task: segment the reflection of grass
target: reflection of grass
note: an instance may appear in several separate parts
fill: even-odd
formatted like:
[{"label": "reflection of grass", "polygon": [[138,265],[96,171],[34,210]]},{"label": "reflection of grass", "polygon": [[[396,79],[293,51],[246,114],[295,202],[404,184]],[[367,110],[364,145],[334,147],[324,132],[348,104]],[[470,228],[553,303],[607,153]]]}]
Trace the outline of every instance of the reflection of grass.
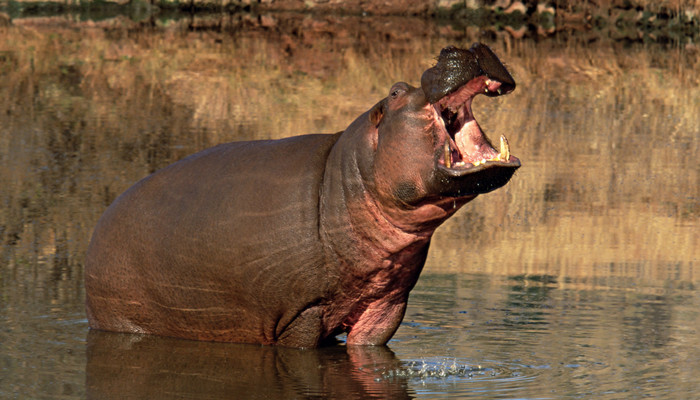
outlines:
[{"label": "reflection of grass", "polygon": [[[486,228],[505,232],[495,234],[506,240],[493,241],[490,233],[476,232],[466,234],[474,254],[462,257],[462,264],[477,270],[512,274],[527,273],[545,273],[568,276],[582,276],[608,274],[662,280],[672,276],[658,264],[680,264],[686,266],[675,272],[684,279],[693,280],[692,260],[697,256],[698,238],[693,233],[699,217],[697,164],[690,161],[698,157],[698,129],[700,117],[692,104],[700,104],[697,75],[693,72],[698,66],[697,61],[686,62],[684,52],[627,51],[616,54],[612,49],[598,48],[589,50],[579,47],[548,49],[540,47],[519,49],[531,56],[519,62],[510,57],[521,89],[502,101],[506,107],[514,110],[507,119],[497,117],[483,124],[494,132],[511,132],[513,149],[525,162],[507,191],[491,194],[490,204],[478,205],[479,212],[485,214]],[[438,234],[449,243],[445,248],[448,252],[457,243],[448,230],[455,225],[448,225],[448,229]]]},{"label": "reflection of grass", "polygon": [[[6,206],[0,214],[0,234],[5,250],[51,258],[65,250],[74,266],[80,266],[89,232],[104,208],[116,195],[149,172],[197,150],[223,141],[283,137],[302,133],[339,131],[381,98],[396,79],[415,84],[443,43],[415,39],[414,52],[391,52],[378,43],[365,50],[333,48],[333,42],[322,39],[289,55],[280,41],[228,36],[214,32],[182,33],[174,29],[150,32],[109,29],[54,30],[50,33],[26,28],[8,27],[0,38],[0,121],[5,133],[0,136],[0,184],[4,189],[0,199]],[[437,233],[428,267],[520,274],[582,275],[603,274],[659,279],[669,275],[660,266],[678,262],[682,279],[694,280],[691,261],[697,248],[698,194],[698,136],[700,95],[697,57],[678,49],[617,48],[614,44],[590,48],[583,45],[520,42],[493,46],[511,68],[519,85],[514,94],[495,100],[478,98],[474,109],[486,132],[507,133],[514,152],[525,164],[507,188],[476,200]],[[56,232],[65,232],[68,238],[61,246],[55,243]]]}]

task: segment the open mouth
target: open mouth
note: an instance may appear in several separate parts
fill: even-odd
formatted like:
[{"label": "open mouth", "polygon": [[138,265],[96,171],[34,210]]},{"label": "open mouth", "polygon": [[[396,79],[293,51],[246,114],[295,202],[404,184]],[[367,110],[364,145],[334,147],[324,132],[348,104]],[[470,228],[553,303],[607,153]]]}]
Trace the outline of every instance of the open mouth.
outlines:
[{"label": "open mouth", "polygon": [[500,137],[499,149],[497,151],[481,130],[471,110],[471,102],[478,93],[499,95],[501,91],[501,82],[494,80],[482,75],[471,80],[454,92],[445,96],[432,105],[434,118],[439,130],[438,143],[443,142],[437,161],[438,166],[450,171],[451,175],[475,172],[493,166],[501,166],[516,167],[520,165],[519,160],[510,154],[509,144],[505,136]]}]

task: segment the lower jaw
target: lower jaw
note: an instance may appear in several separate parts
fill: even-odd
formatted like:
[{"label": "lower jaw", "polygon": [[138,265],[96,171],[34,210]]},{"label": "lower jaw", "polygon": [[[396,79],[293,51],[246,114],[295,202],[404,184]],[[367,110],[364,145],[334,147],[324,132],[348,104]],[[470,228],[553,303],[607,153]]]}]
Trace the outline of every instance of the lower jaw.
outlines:
[{"label": "lower jaw", "polygon": [[438,168],[433,187],[429,189],[431,192],[442,196],[451,197],[461,197],[474,196],[490,192],[504,186],[510,179],[520,164],[498,162],[479,166],[473,172],[458,174],[456,170],[450,170],[442,168]]}]

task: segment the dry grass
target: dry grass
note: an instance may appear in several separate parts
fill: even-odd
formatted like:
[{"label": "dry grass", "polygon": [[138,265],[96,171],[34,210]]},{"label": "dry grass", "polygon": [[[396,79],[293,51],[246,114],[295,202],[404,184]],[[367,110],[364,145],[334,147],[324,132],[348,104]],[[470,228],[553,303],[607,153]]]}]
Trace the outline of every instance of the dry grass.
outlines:
[{"label": "dry grass", "polygon": [[[494,229],[507,231],[499,241],[478,232],[465,238],[477,241],[478,265],[471,261],[473,255],[461,256],[461,265],[452,268],[511,274],[548,274],[565,277],[622,276],[657,282],[678,279],[697,282],[698,241],[697,230],[700,213],[698,186],[700,175],[697,162],[700,115],[696,112],[700,101],[697,75],[692,72],[698,67],[697,59],[687,62],[683,51],[666,51],[659,55],[644,49],[620,51],[614,48],[576,48],[548,49],[546,45],[516,50],[529,56],[516,63],[517,80],[526,88],[503,100],[504,108],[517,110],[506,119],[497,117],[483,125],[496,132],[513,132],[511,142],[515,152],[524,159],[525,165],[508,188],[508,193],[493,193],[489,201],[501,204],[478,206],[484,220],[491,221]],[[447,241],[446,251],[460,247],[447,229],[437,236]]]},{"label": "dry grass", "polygon": [[[119,193],[146,174],[192,152],[224,141],[282,137],[311,132],[339,131],[381,98],[396,79],[417,85],[421,73],[444,44],[439,38],[415,40],[415,53],[385,51],[380,42],[369,49],[313,50],[302,58],[286,55],[283,43],[254,37],[233,37],[209,32],[188,33],[172,28],[150,33],[91,28],[44,31],[38,28],[2,27],[0,83],[0,181],[3,210],[0,214],[3,261],[12,266],[43,259],[57,274],[79,273],[91,229],[106,205]],[[492,41],[491,45],[512,70],[519,87],[513,94],[497,100],[477,99],[474,111],[487,132],[508,134],[513,151],[525,164],[506,189],[478,198],[437,232],[427,268],[436,271],[479,271],[502,274],[546,274],[576,278],[620,276],[654,282],[669,280],[698,282],[698,153],[700,89],[698,56],[680,49],[664,49],[655,46],[626,49],[613,43],[594,47],[577,44]],[[320,41],[318,49],[332,44]]]}]

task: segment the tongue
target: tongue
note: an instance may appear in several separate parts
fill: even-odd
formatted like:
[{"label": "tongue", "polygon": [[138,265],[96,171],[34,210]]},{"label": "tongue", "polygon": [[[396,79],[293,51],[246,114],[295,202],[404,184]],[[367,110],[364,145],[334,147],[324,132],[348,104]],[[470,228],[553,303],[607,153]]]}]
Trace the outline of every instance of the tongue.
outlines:
[{"label": "tongue", "polygon": [[462,160],[467,163],[477,164],[484,161],[494,159],[499,154],[491,145],[486,137],[481,130],[475,119],[466,122],[460,131],[455,134],[455,142],[461,155]]}]

